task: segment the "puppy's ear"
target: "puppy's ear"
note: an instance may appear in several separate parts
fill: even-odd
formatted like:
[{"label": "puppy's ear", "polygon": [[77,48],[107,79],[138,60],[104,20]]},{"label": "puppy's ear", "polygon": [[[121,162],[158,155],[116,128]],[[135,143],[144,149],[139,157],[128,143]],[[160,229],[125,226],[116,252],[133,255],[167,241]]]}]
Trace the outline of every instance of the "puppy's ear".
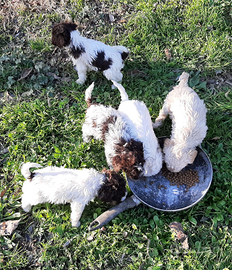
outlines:
[{"label": "puppy's ear", "polygon": [[99,199],[104,202],[108,202],[112,203],[114,201],[118,202],[117,203],[121,201],[122,197],[124,197],[126,193],[126,182],[124,178],[115,172],[110,170],[104,170],[104,172],[106,176],[105,182],[102,186],[98,192],[98,199]]},{"label": "puppy's ear", "polygon": [[188,163],[191,164],[193,163],[196,157],[198,152],[196,151],[198,150],[193,149],[195,150],[190,150],[188,154]]},{"label": "puppy's ear", "polygon": [[76,24],[72,23],[60,23],[55,25],[54,25],[52,29],[52,44],[59,47],[60,48],[67,46],[70,44],[70,38],[71,40],[70,32],[75,30],[77,26]]}]

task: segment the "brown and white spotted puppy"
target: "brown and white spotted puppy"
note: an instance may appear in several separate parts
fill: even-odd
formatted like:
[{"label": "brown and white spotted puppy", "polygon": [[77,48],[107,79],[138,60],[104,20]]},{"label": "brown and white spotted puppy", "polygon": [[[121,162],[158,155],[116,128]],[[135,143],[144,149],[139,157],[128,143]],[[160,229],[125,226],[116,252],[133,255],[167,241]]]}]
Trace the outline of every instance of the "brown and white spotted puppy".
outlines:
[{"label": "brown and white spotted puppy", "polygon": [[138,179],[143,172],[144,156],[143,146],[142,142],[134,140],[131,136],[129,131],[128,126],[119,113],[115,109],[110,106],[105,106],[101,104],[91,104],[91,94],[94,87],[94,83],[87,88],[85,94],[85,99],[88,105],[86,113],[85,121],[82,127],[83,140],[88,143],[92,137],[98,140],[103,140],[104,142],[105,153],[107,162],[110,167],[113,167],[116,172],[122,170],[126,172],[127,176],[134,179]]},{"label": "brown and white spotted puppy", "polygon": [[127,192],[125,179],[121,176],[113,171],[109,170],[103,170],[101,173],[92,168],[88,169],[71,169],[60,167],[50,166],[36,170],[32,173],[29,168],[38,168],[43,167],[36,163],[32,163],[28,162],[23,164],[21,171],[26,180],[23,185],[22,190],[23,191],[22,198],[22,207],[24,211],[29,212],[32,206],[47,202],[57,204],[63,204],[70,203],[71,209],[71,218],[72,226],[78,227],[80,224],[80,218],[85,207],[89,202],[95,198],[97,198],[104,202],[114,203],[118,203],[126,199]]},{"label": "brown and white spotted puppy", "polygon": [[123,75],[121,71],[124,65],[123,62],[127,57],[129,53],[128,49],[123,46],[110,46],[98,41],[91,39],[86,38],[81,36],[78,30],[76,30],[77,25],[73,23],[62,22],[53,26],[52,31],[52,44],[61,48],[66,47],[69,49],[69,53],[79,77],[80,78],[76,81],[79,85],[85,83],[87,71],[91,70],[98,71],[102,71],[105,77],[109,80],[114,80],[118,82],[122,81]]}]

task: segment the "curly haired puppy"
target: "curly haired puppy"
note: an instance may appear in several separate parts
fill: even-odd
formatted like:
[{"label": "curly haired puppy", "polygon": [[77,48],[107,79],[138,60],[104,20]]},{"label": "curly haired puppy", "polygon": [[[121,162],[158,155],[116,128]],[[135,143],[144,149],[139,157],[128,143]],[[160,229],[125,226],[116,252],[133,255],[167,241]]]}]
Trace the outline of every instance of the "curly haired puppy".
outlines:
[{"label": "curly haired puppy", "polygon": [[82,127],[83,141],[88,142],[93,137],[96,139],[104,141],[104,144],[106,159],[109,166],[114,168],[115,171],[123,170],[130,177],[134,179],[138,179],[141,174],[143,170],[144,159],[143,148],[142,142],[136,140],[131,137],[128,126],[122,118],[118,111],[111,107],[107,107],[103,105],[99,104],[91,104],[91,94],[94,87],[94,82],[86,89],[85,95],[85,99],[88,105],[88,108],[86,114],[85,121]]},{"label": "curly haired puppy", "polygon": [[85,206],[96,197],[97,198],[105,202],[118,202],[123,201],[126,197],[127,192],[126,189],[126,183],[125,179],[113,171],[109,170],[105,170],[101,173],[92,168],[79,170],[59,167],[53,167],[49,166],[32,172],[29,169],[35,167],[37,168],[42,166],[36,163],[31,163],[29,162],[22,165],[21,172],[26,180],[23,185],[22,190],[23,191],[22,198],[22,207],[24,211],[29,212],[32,206],[38,204],[47,202],[57,204],[61,204],[70,203],[71,207],[71,218],[72,226],[77,227],[80,225],[80,219]]},{"label": "curly haired puppy", "polygon": [[188,86],[189,73],[183,72],[179,79],[179,84],[173,88],[173,89],[167,96],[157,118],[153,126],[155,128],[159,127],[167,116],[168,114],[172,120],[172,130],[171,139],[165,139],[163,151],[165,155],[164,160],[168,169],[172,172],[178,172],[188,165],[193,163],[197,154],[196,146],[197,146],[202,142],[206,135],[207,130],[206,121],[206,116],[207,110],[204,103],[193,89]]},{"label": "curly haired puppy", "polygon": [[131,136],[134,140],[141,141],[143,144],[144,156],[145,162],[143,168],[143,172],[144,176],[150,176],[155,175],[159,172],[162,167],[162,160],[163,162],[162,152],[158,142],[158,140],[154,132],[150,115],[145,103],[137,100],[129,100],[126,91],[122,85],[114,81],[111,82],[117,87],[120,92],[121,96],[121,102],[118,108],[118,112],[129,127],[129,132]]},{"label": "curly haired puppy", "polygon": [[98,41],[91,39],[86,38],[81,36],[78,30],[76,30],[77,25],[73,23],[61,22],[61,23],[54,25],[52,29],[52,44],[61,48],[66,46],[69,50],[69,53],[79,77],[80,78],[76,81],[79,85],[85,83],[87,71],[91,70],[98,71],[102,71],[105,77],[109,80],[122,81],[123,75],[120,70],[124,67],[123,62],[127,57],[129,53],[128,49],[122,46],[110,46]]}]

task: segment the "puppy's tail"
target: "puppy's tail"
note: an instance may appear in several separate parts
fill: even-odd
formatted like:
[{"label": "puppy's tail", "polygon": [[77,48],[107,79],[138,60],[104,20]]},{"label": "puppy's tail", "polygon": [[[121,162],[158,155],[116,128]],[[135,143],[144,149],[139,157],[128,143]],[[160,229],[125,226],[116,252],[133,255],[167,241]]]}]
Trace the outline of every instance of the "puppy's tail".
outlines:
[{"label": "puppy's tail", "polygon": [[111,80],[113,83],[115,87],[117,87],[120,92],[121,97],[121,101],[124,101],[129,100],[128,96],[124,88],[121,84],[116,82],[117,81]]},{"label": "puppy's tail", "polygon": [[33,173],[30,170],[30,168],[37,167],[35,168],[43,167],[40,164],[28,162],[29,163],[24,163],[22,166],[21,170],[21,174],[25,177],[26,181],[27,179],[31,181],[33,177]]},{"label": "puppy's tail", "polygon": [[129,53],[129,51],[126,47],[122,46],[113,46],[120,54],[121,52],[121,56],[123,61],[128,57]]},{"label": "puppy's tail", "polygon": [[189,76],[190,75],[186,72],[183,72],[180,76],[178,80],[179,82],[179,86],[180,84],[185,86],[186,85],[187,87]]},{"label": "puppy's tail", "polygon": [[92,96],[92,92],[94,88],[94,82],[86,89],[85,94],[85,100],[89,108],[90,106],[92,101],[92,97],[90,96]]}]

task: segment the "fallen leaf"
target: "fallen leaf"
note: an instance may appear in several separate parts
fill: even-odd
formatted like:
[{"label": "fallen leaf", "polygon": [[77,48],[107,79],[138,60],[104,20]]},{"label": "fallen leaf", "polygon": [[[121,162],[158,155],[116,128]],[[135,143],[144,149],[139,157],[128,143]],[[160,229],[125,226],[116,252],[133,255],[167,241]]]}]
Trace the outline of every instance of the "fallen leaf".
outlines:
[{"label": "fallen leaf", "polygon": [[187,250],[189,247],[188,241],[188,237],[184,232],[183,228],[181,224],[177,222],[172,222],[169,226],[171,230],[174,234],[175,236],[175,240],[176,242],[180,242],[183,249]]},{"label": "fallen leaf", "polygon": [[170,60],[171,58],[171,54],[170,50],[166,48],[165,50],[165,54],[167,58],[167,60]]},{"label": "fallen leaf", "polygon": [[61,78],[54,73],[50,72],[49,71],[46,75],[54,78],[55,79],[59,79]]},{"label": "fallen leaf", "polygon": [[127,72],[127,74],[133,77],[137,76],[140,77],[146,77],[147,74],[137,69],[133,69],[135,70],[131,70]]},{"label": "fallen leaf", "polygon": [[111,14],[109,14],[109,18],[112,23],[114,20],[114,16]]},{"label": "fallen leaf", "polygon": [[225,93],[225,97],[230,100],[230,97],[229,99],[228,95],[230,92],[230,90]]},{"label": "fallen leaf", "polygon": [[222,138],[217,136],[213,138],[211,139],[213,140],[218,140]]},{"label": "fallen leaf", "polygon": [[61,78],[62,83],[63,82],[67,82],[67,83],[71,81],[71,78],[67,77],[65,77]]},{"label": "fallen leaf", "polygon": [[104,227],[103,226],[100,230],[100,232],[102,232],[106,231],[106,228]]},{"label": "fallen leaf", "polygon": [[118,22],[121,23],[126,23],[127,22],[126,19],[122,19]]},{"label": "fallen leaf", "polygon": [[33,94],[33,90],[32,89],[28,91],[27,91],[23,93],[22,92],[22,97],[29,96]]},{"label": "fallen leaf", "polygon": [[19,81],[26,78],[31,72],[33,70],[30,68],[26,68],[28,69],[24,69],[22,73],[21,74],[20,80],[19,78],[18,81]]},{"label": "fallen leaf", "polygon": [[12,220],[0,223],[0,236],[4,236],[8,235],[8,236],[12,234],[13,231],[17,228],[19,223],[21,219],[17,220]]},{"label": "fallen leaf", "polygon": [[7,190],[7,188],[2,191],[1,192],[0,197],[3,197],[5,194]]},{"label": "fallen leaf", "polygon": [[128,234],[125,230],[123,233],[123,237],[125,238],[129,235]]},{"label": "fallen leaf", "polygon": [[95,233],[91,235],[86,238],[88,242],[89,242],[93,241]]}]

